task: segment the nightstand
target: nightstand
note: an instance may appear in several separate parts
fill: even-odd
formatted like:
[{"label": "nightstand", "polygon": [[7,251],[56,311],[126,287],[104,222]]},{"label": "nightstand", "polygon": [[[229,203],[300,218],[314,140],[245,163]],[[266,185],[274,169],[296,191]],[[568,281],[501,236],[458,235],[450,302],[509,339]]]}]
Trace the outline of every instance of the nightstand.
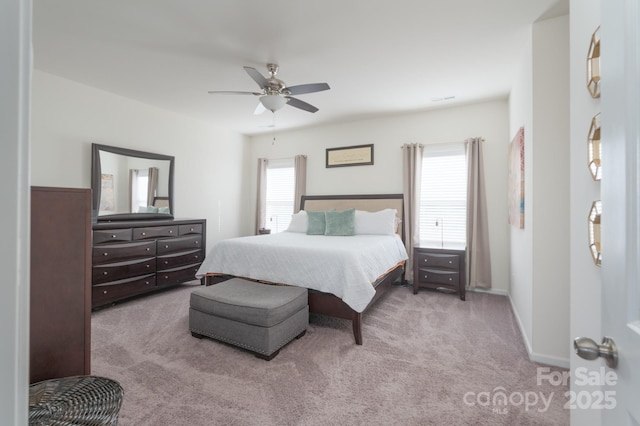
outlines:
[{"label": "nightstand", "polygon": [[466,275],[466,247],[462,244],[445,244],[443,247],[421,243],[413,248],[414,252],[414,275],[413,290],[414,294],[418,293],[419,288],[427,288],[456,293],[459,293],[460,299],[465,301]]}]

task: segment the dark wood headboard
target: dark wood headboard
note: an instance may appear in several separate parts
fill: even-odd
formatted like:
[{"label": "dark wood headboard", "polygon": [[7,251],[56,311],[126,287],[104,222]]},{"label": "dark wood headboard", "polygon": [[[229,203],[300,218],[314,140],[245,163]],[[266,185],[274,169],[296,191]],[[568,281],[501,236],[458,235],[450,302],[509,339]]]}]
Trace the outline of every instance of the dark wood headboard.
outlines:
[{"label": "dark wood headboard", "polygon": [[345,210],[351,208],[373,212],[389,208],[397,210],[396,216],[399,221],[398,233],[404,242],[403,211],[403,194],[363,194],[361,195],[303,195],[301,198],[301,209],[306,210],[317,211],[334,209],[339,210]]}]

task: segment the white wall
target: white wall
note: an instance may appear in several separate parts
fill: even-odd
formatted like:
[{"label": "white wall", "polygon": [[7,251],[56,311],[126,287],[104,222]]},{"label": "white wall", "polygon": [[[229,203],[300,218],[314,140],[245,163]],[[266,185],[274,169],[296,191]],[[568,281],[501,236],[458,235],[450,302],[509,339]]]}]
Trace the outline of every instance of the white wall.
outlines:
[{"label": "white wall", "polygon": [[509,292],[515,316],[519,323],[529,355],[532,353],[533,320],[533,280],[532,229],[531,223],[532,215],[532,207],[535,196],[533,192],[532,145],[535,134],[533,124],[533,73],[532,40],[530,39],[523,53],[509,99],[510,121],[510,141],[514,137],[520,127],[524,127],[525,161],[525,223],[523,229],[509,226],[510,250],[509,262],[511,274]]},{"label": "white wall", "polygon": [[534,354],[547,358],[557,359],[557,363],[568,367],[569,347],[569,270],[569,137],[569,16],[560,17],[535,23],[533,27],[533,100],[533,120],[535,137],[533,151],[533,192],[535,201],[532,205],[533,223],[533,328]]},{"label": "white wall", "polygon": [[3,281],[0,287],[0,391],[0,417],[3,425],[26,425],[28,420],[29,342],[29,242],[30,206],[28,150],[29,146],[29,99],[31,64],[31,2],[27,0],[3,0],[0,5],[0,58],[0,133],[2,148],[0,159],[0,194],[4,204],[0,212],[0,220],[4,224],[3,242],[0,246],[0,267],[3,272]]},{"label": "white wall", "polygon": [[[506,100],[494,100],[480,103],[395,116],[357,121],[278,133],[274,142],[272,133],[252,137],[248,167],[251,172],[248,200],[251,204],[249,212],[255,212],[256,170],[257,158],[263,157],[272,159],[304,154],[308,155],[307,193],[311,195],[383,193],[402,193],[402,166],[401,145],[408,143],[420,143],[427,144],[462,141],[471,137],[480,136],[485,138],[485,168],[487,183],[492,264],[493,290],[506,294],[508,287],[509,267],[508,263],[507,176],[508,109]],[[326,148],[355,145],[374,144],[374,165],[334,168],[325,168]]]},{"label": "white wall", "polygon": [[[601,272],[599,267],[595,266],[588,248],[587,218],[593,201],[600,199],[600,183],[593,181],[587,166],[587,137],[592,117],[600,111],[600,99],[592,99],[586,88],[586,56],[592,34],[600,24],[601,9],[601,0],[571,0],[570,31],[570,150],[570,278],[570,338],[585,336],[599,341],[601,334]],[[585,409],[587,410],[571,410],[571,425],[601,425],[601,410]],[[594,368],[594,362],[581,359],[572,351],[570,362],[572,371],[583,366],[590,370]],[[577,393],[581,389],[572,384],[571,390]],[[590,393],[593,387],[585,387]],[[566,344],[571,347],[571,339]]]},{"label": "white wall", "polygon": [[525,126],[525,229],[510,227],[511,300],[525,339],[530,358],[535,361],[568,367],[569,351],[567,343],[569,339],[569,173],[568,169],[569,159],[569,41],[569,17],[564,16],[538,22],[532,25],[530,47],[524,52],[517,80],[513,87],[510,99],[510,127],[512,137],[521,126]]},{"label": "white wall", "polygon": [[174,217],[179,218],[207,218],[207,247],[217,240],[240,235],[244,218],[239,214],[245,207],[243,203],[247,182],[242,166],[245,162],[248,139],[235,133],[217,128],[207,123],[198,121],[36,70],[33,81],[32,114],[32,185],[71,187],[91,187],[91,142],[175,156]]}]

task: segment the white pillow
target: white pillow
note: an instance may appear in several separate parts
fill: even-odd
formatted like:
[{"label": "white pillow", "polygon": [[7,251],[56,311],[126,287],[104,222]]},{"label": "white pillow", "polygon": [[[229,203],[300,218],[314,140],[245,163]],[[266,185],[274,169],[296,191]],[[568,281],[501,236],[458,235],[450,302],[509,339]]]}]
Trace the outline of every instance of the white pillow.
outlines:
[{"label": "white pillow", "polygon": [[308,226],[308,220],[307,211],[301,210],[297,213],[292,215],[290,224],[286,231],[292,232],[306,233]]},{"label": "white pillow", "polygon": [[375,212],[371,212],[356,210],[355,215],[355,235],[369,235],[373,234],[384,235],[394,235],[396,228],[396,209],[386,209]]}]

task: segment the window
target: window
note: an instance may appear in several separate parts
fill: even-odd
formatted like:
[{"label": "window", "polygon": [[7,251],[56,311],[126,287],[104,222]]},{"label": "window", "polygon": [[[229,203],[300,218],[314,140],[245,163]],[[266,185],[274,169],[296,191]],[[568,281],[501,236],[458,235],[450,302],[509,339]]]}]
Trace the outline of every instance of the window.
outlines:
[{"label": "window", "polygon": [[423,157],[421,183],[420,222],[420,241],[434,243],[440,245],[444,243],[466,243],[466,199],[467,173],[465,147],[464,143],[450,144],[425,145]]},{"label": "window", "polygon": [[148,169],[133,169],[131,176],[131,184],[132,212],[142,212],[146,211],[146,207],[151,204],[147,199],[148,191],[148,180],[149,178]]},{"label": "window", "polygon": [[281,232],[288,228],[294,208],[295,178],[293,158],[283,160],[269,160],[266,175],[266,220],[265,227],[271,229],[271,233]]}]

